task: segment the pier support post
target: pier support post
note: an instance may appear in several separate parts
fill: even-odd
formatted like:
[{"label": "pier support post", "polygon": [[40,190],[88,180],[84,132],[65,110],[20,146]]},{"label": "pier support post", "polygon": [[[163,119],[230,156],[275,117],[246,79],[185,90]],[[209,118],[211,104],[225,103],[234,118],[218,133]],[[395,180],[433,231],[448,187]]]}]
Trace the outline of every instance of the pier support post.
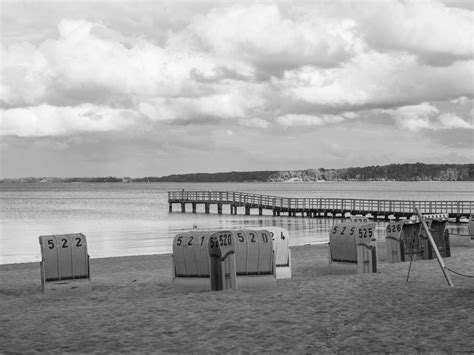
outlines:
[{"label": "pier support post", "polygon": [[196,213],[196,203],[192,203],[192,213]]},{"label": "pier support post", "polygon": [[208,214],[210,213],[210,205],[209,203],[205,203],[205,213]]},{"label": "pier support post", "polygon": [[181,203],[181,212],[184,213],[185,213],[185,203]]}]

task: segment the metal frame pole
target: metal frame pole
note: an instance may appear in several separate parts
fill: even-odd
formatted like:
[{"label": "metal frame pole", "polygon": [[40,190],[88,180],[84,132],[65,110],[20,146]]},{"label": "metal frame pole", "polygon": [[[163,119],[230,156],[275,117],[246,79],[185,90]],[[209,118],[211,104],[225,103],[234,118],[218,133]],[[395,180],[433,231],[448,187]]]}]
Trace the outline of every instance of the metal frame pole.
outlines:
[{"label": "metal frame pole", "polygon": [[444,263],[440,254],[437,246],[426,224],[420,211],[417,207],[415,207],[415,211],[417,214],[428,237],[428,239],[434,251],[439,264],[446,279],[450,287],[454,287],[454,285],[451,279],[446,266]]}]

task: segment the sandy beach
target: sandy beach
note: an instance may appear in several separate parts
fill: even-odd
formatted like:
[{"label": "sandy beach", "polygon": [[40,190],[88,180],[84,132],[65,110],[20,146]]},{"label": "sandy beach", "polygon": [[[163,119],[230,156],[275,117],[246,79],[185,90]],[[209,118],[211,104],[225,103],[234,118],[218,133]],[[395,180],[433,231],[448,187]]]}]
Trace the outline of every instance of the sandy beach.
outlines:
[{"label": "sandy beach", "polygon": [[[356,275],[356,265],[333,264],[329,274],[327,245],[292,247],[293,279],[279,280],[277,289],[230,290],[218,292],[178,293],[173,290],[170,255],[158,255],[91,259],[92,293],[46,296],[41,293],[39,263],[0,265],[0,352],[152,352],[175,353],[191,352],[210,353],[244,352],[303,353],[426,353],[474,353],[474,279],[451,274],[455,287],[449,287],[436,260],[415,261],[412,265],[409,282],[405,284],[409,262],[392,264],[386,262],[384,242],[378,244],[379,263],[377,274]],[[452,247],[452,257],[444,259],[449,268],[470,275],[474,275],[474,244],[472,240],[469,247]]]}]

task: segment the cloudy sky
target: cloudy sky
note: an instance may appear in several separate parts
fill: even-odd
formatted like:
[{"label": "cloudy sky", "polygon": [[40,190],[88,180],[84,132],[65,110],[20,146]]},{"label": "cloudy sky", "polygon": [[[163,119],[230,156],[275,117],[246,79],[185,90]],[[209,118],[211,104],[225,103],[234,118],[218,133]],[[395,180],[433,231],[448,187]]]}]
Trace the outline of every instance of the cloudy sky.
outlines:
[{"label": "cloudy sky", "polygon": [[474,163],[474,1],[375,1],[145,1],[139,2],[1,1],[0,177],[43,176],[160,176],[174,173],[329,168],[415,162],[436,163]]}]

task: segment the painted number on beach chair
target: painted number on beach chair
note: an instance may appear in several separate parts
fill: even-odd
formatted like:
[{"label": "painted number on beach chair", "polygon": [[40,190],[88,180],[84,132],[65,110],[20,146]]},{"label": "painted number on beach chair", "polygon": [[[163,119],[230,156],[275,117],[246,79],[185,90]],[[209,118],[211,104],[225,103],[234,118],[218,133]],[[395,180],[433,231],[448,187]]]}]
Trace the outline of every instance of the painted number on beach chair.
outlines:
[{"label": "painted number on beach chair", "polygon": [[400,232],[402,228],[401,224],[389,224],[386,229],[387,233],[391,233]]},{"label": "painted number on beach chair", "polygon": [[372,228],[362,228],[360,229],[359,230],[359,238],[371,238],[373,234],[373,232]]},{"label": "painted number on beach chair", "polygon": [[256,238],[255,240],[256,236],[255,233],[249,232],[250,240],[251,243],[256,243]]},{"label": "painted number on beach chair", "polygon": [[220,246],[230,246],[232,245],[232,241],[231,234],[222,234],[218,236],[211,236],[210,239],[210,247],[212,248]]},{"label": "painted number on beach chair", "polygon": [[[281,240],[285,240],[286,238],[286,237],[283,232],[280,232],[280,238]],[[271,239],[274,240],[275,240],[275,236],[274,232],[270,231],[269,231]]]}]

